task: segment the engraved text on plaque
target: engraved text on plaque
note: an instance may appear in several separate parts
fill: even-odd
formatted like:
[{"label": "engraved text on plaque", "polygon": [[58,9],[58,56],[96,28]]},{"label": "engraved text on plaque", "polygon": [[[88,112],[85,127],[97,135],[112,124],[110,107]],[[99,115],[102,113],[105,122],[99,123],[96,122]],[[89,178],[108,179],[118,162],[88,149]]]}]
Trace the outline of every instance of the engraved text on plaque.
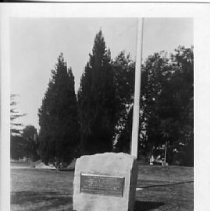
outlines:
[{"label": "engraved text on plaque", "polygon": [[89,174],[81,173],[80,178],[80,192],[95,194],[108,195],[116,196],[121,197],[123,196],[123,192],[125,179],[124,177],[117,177],[102,175],[93,174]]}]

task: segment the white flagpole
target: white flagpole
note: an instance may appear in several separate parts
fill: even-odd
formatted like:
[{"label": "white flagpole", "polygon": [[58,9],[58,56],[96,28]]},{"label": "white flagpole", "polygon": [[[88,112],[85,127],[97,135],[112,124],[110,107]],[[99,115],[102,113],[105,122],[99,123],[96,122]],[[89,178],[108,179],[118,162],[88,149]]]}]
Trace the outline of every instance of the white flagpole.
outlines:
[{"label": "white flagpole", "polygon": [[137,42],[136,46],[137,46],[136,54],[135,73],[135,82],[134,97],[133,116],[132,132],[131,149],[131,155],[135,156],[137,159],[138,155],[138,142],[139,126],[139,122],[140,100],[141,76],[141,67],[142,59],[142,55],[143,31],[143,26],[144,22],[143,18],[138,18],[137,38]]}]

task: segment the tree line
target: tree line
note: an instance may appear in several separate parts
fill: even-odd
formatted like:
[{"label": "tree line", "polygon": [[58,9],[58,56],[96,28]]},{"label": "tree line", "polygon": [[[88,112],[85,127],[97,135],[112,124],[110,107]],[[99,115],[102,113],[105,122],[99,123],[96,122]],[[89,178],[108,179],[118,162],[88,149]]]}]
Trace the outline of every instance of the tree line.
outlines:
[{"label": "tree line", "polygon": [[[52,71],[51,77],[45,94],[42,100],[42,104],[38,111],[40,130],[38,135],[36,153],[45,163],[54,162],[69,163],[72,159],[81,155],[108,152],[112,151],[129,153],[131,137],[135,70],[135,62],[131,59],[129,55],[122,51],[115,59],[111,59],[111,52],[106,46],[102,31],[98,32],[95,38],[93,48],[81,77],[79,90],[75,94],[75,87],[74,78],[71,67],[67,67],[63,54],[59,56],[55,67]],[[168,145],[168,154],[167,158],[169,163],[173,163],[177,159],[181,160],[181,164],[188,165],[193,165],[193,100],[194,96],[193,79],[193,48],[178,47],[173,54],[168,55],[164,52],[156,53],[148,57],[142,65],[142,75],[140,109],[139,150],[140,154],[147,156],[156,148],[164,144]]]}]

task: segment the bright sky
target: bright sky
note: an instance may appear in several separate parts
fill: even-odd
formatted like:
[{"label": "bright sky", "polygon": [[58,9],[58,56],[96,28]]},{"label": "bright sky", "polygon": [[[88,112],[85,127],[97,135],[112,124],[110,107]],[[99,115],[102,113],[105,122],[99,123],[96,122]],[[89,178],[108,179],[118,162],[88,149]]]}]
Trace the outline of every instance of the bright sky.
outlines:
[{"label": "bright sky", "polygon": [[[38,128],[38,110],[40,107],[51,76],[51,71],[54,67],[57,61],[59,54],[63,52],[67,65],[72,67],[72,70],[75,77],[75,89],[78,90],[80,78],[89,59],[89,53],[91,53],[95,36],[98,31],[102,29],[107,47],[111,49],[112,58],[116,57],[120,51],[124,50],[128,53],[130,53],[132,58],[135,59],[136,45],[136,31],[137,19],[131,18],[55,18],[12,18],[10,24],[10,44],[11,92],[20,95],[17,98],[17,110],[28,115],[18,120],[25,125],[31,124]],[[164,50],[170,54],[180,45],[187,47],[193,46],[193,19],[181,18],[146,18],[144,24],[143,58],[160,51]]]}]

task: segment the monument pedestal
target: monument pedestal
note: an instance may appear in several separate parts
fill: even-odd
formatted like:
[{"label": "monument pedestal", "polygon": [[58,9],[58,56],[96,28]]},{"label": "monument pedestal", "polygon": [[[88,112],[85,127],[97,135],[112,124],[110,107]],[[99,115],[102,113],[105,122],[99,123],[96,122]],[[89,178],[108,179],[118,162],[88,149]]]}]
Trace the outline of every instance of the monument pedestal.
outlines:
[{"label": "monument pedestal", "polygon": [[133,211],[135,202],[135,197],[137,177],[137,165],[135,157],[128,154],[122,153],[106,153],[102,154],[98,154],[86,156],[83,156],[77,159],[75,169],[74,181],[73,202],[73,210],[76,211]]}]

